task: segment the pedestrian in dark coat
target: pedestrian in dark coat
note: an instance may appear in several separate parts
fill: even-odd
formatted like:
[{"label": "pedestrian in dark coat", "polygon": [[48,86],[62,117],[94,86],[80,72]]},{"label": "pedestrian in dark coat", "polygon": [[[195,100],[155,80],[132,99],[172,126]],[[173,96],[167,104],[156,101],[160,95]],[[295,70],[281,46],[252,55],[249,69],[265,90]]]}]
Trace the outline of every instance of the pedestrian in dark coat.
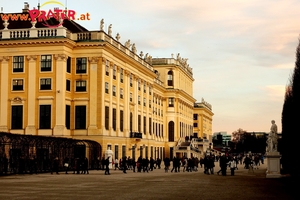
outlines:
[{"label": "pedestrian in dark coat", "polygon": [[127,171],[126,173],[127,167],[127,158],[125,155],[122,160],[123,169],[123,173],[125,173],[126,175]]},{"label": "pedestrian in dark coat", "polygon": [[104,165],[105,163],[105,175],[110,175],[109,166],[110,161],[109,160],[110,157],[107,157],[105,160]]}]

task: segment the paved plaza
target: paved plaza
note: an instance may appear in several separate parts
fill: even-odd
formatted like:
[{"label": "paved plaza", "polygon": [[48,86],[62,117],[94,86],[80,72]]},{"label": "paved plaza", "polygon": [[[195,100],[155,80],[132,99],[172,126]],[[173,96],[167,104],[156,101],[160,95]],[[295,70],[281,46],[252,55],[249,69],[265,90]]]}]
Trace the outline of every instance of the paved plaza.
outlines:
[{"label": "paved plaza", "polygon": [[[163,169],[156,169],[148,173],[147,172],[135,173],[129,170],[125,174],[119,170],[111,170],[111,175],[104,175],[104,171],[100,170],[93,170],[86,174],[71,174],[73,172],[56,174],[51,175],[50,173],[42,174],[33,174],[0,176],[0,200],[71,200],[126,199],[137,200],[152,199],[178,199],[182,200],[189,199],[207,199],[216,200],[220,199],[257,200],[279,199],[285,200],[298,199],[294,193],[292,180],[288,177],[278,178],[266,178],[265,174],[266,170],[266,163],[254,171],[254,173],[250,173],[240,165],[234,176],[230,176],[230,170],[227,171],[227,176],[223,176],[215,174],[211,175],[207,175],[203,173],[203,168],[199,168],[198,172],[172,172],[165,173]],[[215,172],[219,170],[218,163],[216,163]]]}]

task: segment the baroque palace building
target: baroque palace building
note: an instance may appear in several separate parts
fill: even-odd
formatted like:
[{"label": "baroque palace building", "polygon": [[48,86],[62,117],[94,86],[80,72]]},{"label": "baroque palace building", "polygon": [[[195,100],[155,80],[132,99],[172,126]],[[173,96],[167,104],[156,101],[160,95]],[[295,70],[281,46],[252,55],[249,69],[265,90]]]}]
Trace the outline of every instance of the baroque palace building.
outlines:
[{"label": "baroque palace building", "polygon": [[[187,59],[181,58],[179,54],[166,58],[152,58],[149,54],[137,53],[136,46],[128,40],[121,45],[119,33],[112,37],[112,26],[110,25],[106,33],[103,28],[104,20],[100,24],[100,30],[94,31],[89,31],[74,21],[66,19],[62,20],[49,19],[45,22],[41,22],[17,19],[12,19],[10,15],[1,13],[0,32],[0,131],[5,132],[28,135],[62,137],[93,140],[101,144],[103,150],[110,149],[114,152],[114,157],[118,159],[124,156],[156,158],[173,157],[177,142],[181,138],[193,135],[193,128],[194,105],[196,101],[193,97],[193,75],[192,70],[187,63]],[[206,127],[211,132],[212,111],[202,117],[210,122],[210,127]],[[28,14],[28,8],[24,8],[22,13],[14,13],[19,16]]]},{"label": "baroque palace building", "polygon": [[193,117],[194,123],[194,136],[197,137],[203,138],[209,140],[210,143],[212,143],[212,137],[213,139],[212,130],[212,119],[213,115],[212,108],[211,104],[210,104],[202,99],[202,101],[200,102],[196,102],[194,105],[194,113]]}]

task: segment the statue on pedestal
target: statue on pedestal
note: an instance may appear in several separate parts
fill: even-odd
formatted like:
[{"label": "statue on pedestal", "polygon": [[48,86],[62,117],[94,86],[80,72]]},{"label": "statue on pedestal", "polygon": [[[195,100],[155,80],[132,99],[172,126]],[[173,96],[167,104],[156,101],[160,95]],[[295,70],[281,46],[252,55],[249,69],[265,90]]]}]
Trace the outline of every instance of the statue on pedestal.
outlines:
[{"label": "statue on pedestal", "polygon": [[114,153],[110,148],[109,146],[108,148],[105,152],[105,159],[107,159],[108,157],[109,163],[109,167],[111,170],[113,166],[112,165],[113,157]]},{"label": "statue on pedestal", "polygon": [[275,120],[272,120],[271,122],[272,124],[270,130],[270,132],[267,139],[267,152],[277,152],[278,137],[277,134],[277,125],[275,124]]}]

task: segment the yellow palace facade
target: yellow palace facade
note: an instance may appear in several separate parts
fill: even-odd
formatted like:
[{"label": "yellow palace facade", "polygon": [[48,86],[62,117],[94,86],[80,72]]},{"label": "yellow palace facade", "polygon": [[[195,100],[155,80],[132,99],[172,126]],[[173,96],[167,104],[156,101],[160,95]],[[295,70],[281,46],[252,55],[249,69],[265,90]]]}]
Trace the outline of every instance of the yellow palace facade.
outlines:
[{"label": "yellow palace facade", "polygon": [[[41,22],[33,23],[26,21],[6,19],[2,17],[0,23],[0,131],[28,135],[35,135],[94,140],[101,144],[103,150],[110,149],[114,152],[114,157],[119,159],[123,156],[157,158],[172,157],[176,142],[183,137],[193,135],[193,113],[195,100],[193,96],[193,75],[192,70],[187,63],[187,59],[181,58],[179,54],[173,55],[169,58],[152,58],[149,54],[137,53],[135,43],[131,44],[130,40],[121,45],[119,33],[113,38],[111,25],[107,31],[103,30],[103,19],[100,24],[100,30],[94,31],[89,31],[75,22],[66,19],[56,27],[45,27]],[[58,21],[51,21],[47,23],[54,23]]]}]

